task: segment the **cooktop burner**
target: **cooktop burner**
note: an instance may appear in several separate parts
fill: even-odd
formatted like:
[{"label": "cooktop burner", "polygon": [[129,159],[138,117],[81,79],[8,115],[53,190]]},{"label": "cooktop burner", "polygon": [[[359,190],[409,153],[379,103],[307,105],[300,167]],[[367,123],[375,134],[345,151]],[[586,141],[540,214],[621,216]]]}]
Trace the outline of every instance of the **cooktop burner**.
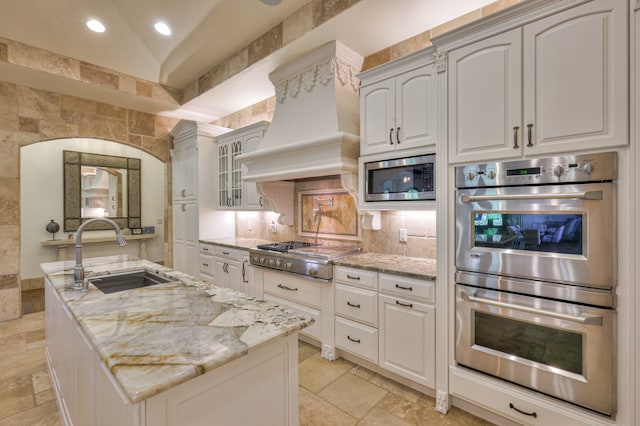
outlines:
[{"label": "cooktop burner", "polygon": [[316,246],[317,244],[307,242],[295,241],[283,241],[285,242],[280,242],[258,245],[257,246],[258,249],[274,251],[285,253],[291,250],[296,249],[307,247]]}]

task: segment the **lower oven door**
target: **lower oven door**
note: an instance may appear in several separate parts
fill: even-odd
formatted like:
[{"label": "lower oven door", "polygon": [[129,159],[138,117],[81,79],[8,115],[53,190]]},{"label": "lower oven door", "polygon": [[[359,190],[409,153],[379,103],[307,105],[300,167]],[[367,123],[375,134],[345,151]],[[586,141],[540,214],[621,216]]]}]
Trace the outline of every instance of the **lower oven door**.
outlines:
[{"label": "lower oven door", "polygon": [[612,415],[614,411],[614,369],[613,338],[615,314],[613,310],[585,306],[456,284],[456,360],[458,364],[489,374],[607,415]]}]

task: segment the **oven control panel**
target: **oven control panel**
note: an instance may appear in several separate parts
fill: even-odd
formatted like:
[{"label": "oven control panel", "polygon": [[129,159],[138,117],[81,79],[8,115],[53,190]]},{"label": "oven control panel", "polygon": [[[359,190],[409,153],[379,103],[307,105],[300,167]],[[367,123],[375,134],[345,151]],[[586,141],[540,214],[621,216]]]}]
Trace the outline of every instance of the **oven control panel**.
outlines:
[{"label": "oven control panel", "polygon": [[515,186],[567,183],[612,181],[616,179],[617,172],[616,153],[612,152],[532,159],[500,162],[491,162],[460,166],[456,166],[456,188],[486,187]]}]

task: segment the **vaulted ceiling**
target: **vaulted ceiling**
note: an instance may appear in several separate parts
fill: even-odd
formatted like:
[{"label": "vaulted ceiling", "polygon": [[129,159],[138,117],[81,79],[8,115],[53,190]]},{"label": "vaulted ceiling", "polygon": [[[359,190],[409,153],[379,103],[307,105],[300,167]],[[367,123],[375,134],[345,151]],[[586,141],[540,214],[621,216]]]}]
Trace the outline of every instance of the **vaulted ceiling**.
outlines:
[{"label": "vaulted ceiling", "polygon": [[[308,4],[310,0],[282,0],[279,5],[269,6],[259,0],[22,0],[3,3],[0,15],[0,36],[126,74],[182,90],[202,75]],[[371,54],[491,2],[487,0],[452,1],[448,0],[311,0],[317,2],[353,4],[344,11],[263,59],[228,81],[201,94],[172,113],[188,117],[193,112],[212,120],[273,95],[273,89],[266,76],[275,68],[328,41],[337,39],[364,56]],[[84,25],[89,18],[99,19],[108,29],[103,33],[93,33]],[[159,21],[167,22],[173,32],[171,36],[162,36],[152,26]]]}]

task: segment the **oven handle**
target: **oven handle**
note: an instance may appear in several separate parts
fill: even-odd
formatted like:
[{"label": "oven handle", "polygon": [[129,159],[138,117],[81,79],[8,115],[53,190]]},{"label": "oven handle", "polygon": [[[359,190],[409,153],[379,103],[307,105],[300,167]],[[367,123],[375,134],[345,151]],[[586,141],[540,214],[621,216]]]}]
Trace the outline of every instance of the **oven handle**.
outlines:
[{"label": "oven handle", "polygon": [[461,292],[462,299],[468,302],[482,303],[498,307],[516,310],[536,314],[543,315],[559,319],[572,321],[587,325],[603,325],[603,317],[601,316],[582,313],[578,316],[570,315],[549,311],[503,302],[468,295],[464,292]]},{"label": "oven handle", "polygon": [[503,200],[530,200],[553,199],[573,199],[596,200],[603,200],[603,190],[597,190],[595,191],[588,191],[569,193],[537,194],[524,194],[502,195],[498,194],[494,195],[472,195],[464,194],[460,196],[461,202],[466,203],[480,201]]}]

